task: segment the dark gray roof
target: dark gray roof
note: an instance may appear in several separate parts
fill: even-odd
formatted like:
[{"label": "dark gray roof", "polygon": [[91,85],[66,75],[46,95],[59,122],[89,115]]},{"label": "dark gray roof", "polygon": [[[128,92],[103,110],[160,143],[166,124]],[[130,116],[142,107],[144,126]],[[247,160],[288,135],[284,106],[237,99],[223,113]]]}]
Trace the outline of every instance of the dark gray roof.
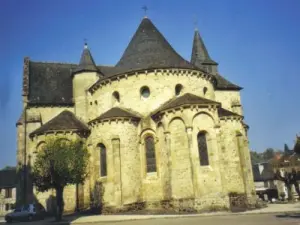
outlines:
[{"label": "dark gray roof", "polygon": [[90,51],[88,48],[87,44],[85,44],[84,49],[82,53],[81,58],[79,64],[75,70],[73,71],[74,75],[75,73],[86,72],[100,72],[97,67],[94,61]]},{"label": "dark gray roof", "polygon": [[162,111],[169,109],[176,108],[174,107],[179,107],[183,105],[189,105],[193,104],[202,105],[210,105],[208,104],[222,105],[218,102],[217,102],[204,98],[188,93],[185,94],[179,97],[175,97],[168,101],[156,110],[154,111],[152,115],[154,115],[159,112]]},{"label": "dark gray roof", "polygon": [[219,74],[215,74],[217,75],[213,75],[216,79],[216,89],[221,90],[239,90],[243,89],[243,88],[237,85],[236,85],[229,81]]},{"label": "dark gray roof", "polygon": [[222,108],[218,108],[218,113],[219,117],[233,116],[242,117],[242,116],[235,113],[226,109]]},{"label": "dark gray roof", "polygon": [[192,64],[197,66],[201,69],[203,64],[210,65],[218,65],[218,63],[217,63],[211,59],[204,43],[202,39],[198,30],[199,29],[196,29],[194,35],[193,45],[191,58],[191,62]]},{"label": "dark gray roof", "polygon": [[[266,181],[270,180],[274,180],[274,174],[272,166],[270,163],[259,163],[259,164],[255,164],[252,166],[253,172],[253,177],[255,182]],[[260,173],[259,166],[260,165],[263,167],[263,168],[261,172]]]},{"label": "dark gray roof", "polygon": [[136,32],[130,42],[123,55],[119,61],[116,65],[116,67],[122,68],[126,71],[151,68],[171,68],[169,67],[178,68],[195,68],[190,63],[182,58],[171,46],[168,42],[158,30],[152,22],[148,18],[144,18],[138,28]]},{"label": "dark gray roof", "polygon": [[117,118],[121,117],[122,118],[133,118],[140,119],[141,117],[138,113],[134,113],[126,109],[125,109],[118,107],[114,107],[105,112],[95,119],[94,119],[88,123],[91,123],[95,121],[98,121],[106,119]]},{"label": "dark gray roof", "polygon": [[[73,105],[72,80],[72,74],[84,71],[97,71],[104,76],[100,79],[105,79],[123,73],[145,69],[173,68],[192,69],[203,71],[203,69],[183,59],[172,47],[148,18],[144,18],[139,26],[119,62],[114,66],[96,66],[88,47],[83,50],[79,64],[67,63],[35,62],[29,60],[29,96],[28,94],[29,105]],[[230,82],[220,75],[215,75],[209,74],[216,79],[216,89],[221,90],[241,90],[242,88]],[[195,45],[198,49],[202,49],[209,59],[203,60],[207,62],[211,60],[200,36],[199,39]],[[196,44],[200,41],[200,44]]]},{"label": "dark gray roof", "polygon": [[49,132],[60,131],[64,130],[81,131],[89,131],[89,129],[87,125],[82,122],[78,119],[76,117],[73,113],[67,110],[65,110],[52,119],[47,122],[39,128],[32,132],[30,135],[31,136],[43,134]]},{"label": "dark gray roof", "polygon": [[16,170],[14,169],[8,169],[6,170],[0,170],[0,188],[11,188],[16,187],[17,181],[17,177]]},{"label": "dark gray roof", "polygon": [[72,70],[76,69],[77,65],[75,64],[52,63],[36,62],[30,61],[29,66],[29,95],[28,97],[29,101],[29,105],[34,104],[55,104],[68,105],[73,103],[72,99],[73,95],[72,91],[72,77],[71,79]]}]

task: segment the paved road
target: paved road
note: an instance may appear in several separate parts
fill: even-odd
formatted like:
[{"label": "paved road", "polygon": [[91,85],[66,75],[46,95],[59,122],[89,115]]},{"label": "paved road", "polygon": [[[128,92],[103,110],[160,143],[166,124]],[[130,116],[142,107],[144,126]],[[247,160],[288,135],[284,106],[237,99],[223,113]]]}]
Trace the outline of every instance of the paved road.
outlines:
[{"label": "paved road", "polygon": [[[277,217],[276,214],[261,214],[259,215],[239,215],[227,216],[205,217],[196,217],[182,218],[162,219],[140,220],[132,221],[116,222],[102,223],[104,222],[98,223],[93,223],[93,225],[101,225],[105,224],[114,225],[183,225],[197,225],[201,224],[210,225],[266,225],[300,225],[300,217],[297,218],[293,217]],[[47,220],[45,221],[33,222],[29,225],[43,225],[56,224]],[[13,223],[13,225],[25,225],[29,224],[25,222],[21,223]],[[1,225],[6,223],[0,222]]]}]

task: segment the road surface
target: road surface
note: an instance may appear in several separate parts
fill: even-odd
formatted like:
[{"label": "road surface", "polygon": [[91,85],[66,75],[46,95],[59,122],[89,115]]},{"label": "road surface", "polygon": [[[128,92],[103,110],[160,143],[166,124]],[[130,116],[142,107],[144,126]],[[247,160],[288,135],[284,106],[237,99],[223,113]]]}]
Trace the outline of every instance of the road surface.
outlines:
[{"label": "road surface", "polygon": [[[114,225],[183,225],[197,225],[201,224],[210,225],[300,225],[300,215],[297,217],[278,217],[278,214],[257,214],[255,215],[234,215],[226,216],[204,217],[194,217],[182,218],[160,219],[139,220],[131,221],[118,222],[114,222],[104,223],[106,222],[93,223],[93,225],[101,225],[105,224]],[[44,225],[55,224],[51,218],[46,220],[42,221],[31,222],[30,225]],[[26,221],[21,223],[13,223],[13,225],[29,225]],[[5,224],[5,222],[1,221],[0,224]],[[67,222],[63,224],[69,225],[67,224],[71,224]]]}]

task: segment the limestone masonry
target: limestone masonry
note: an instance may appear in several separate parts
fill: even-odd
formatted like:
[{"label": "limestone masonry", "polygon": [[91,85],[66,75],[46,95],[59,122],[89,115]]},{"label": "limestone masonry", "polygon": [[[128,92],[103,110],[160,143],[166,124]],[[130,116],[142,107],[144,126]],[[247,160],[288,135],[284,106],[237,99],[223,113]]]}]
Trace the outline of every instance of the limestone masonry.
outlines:
[{"label": "limestone masonry", "polygon": [[23,82],[23,112],[17,123],[18,143],[17,161],[19,174],[27,173],[19,182],[17,194],[18,201],[25,197],[29,201],[37,200],[50,211],[55,192],[37,193],[30,180],[30,169],[34,163],[35,153],[43,146],[46,136],[65,136],[69,138],[80,137],[86,139],[91,156],[89,166],[89,177],[83,185],[70,186],[64,191],[65,211],[72,211],[76,208],[82,209],[100,206],[105,213],[142,208],[150,209],[155,208],[162,209],[189,210],[228,209],[230,205],[232,195],[244,196],[245,204],[253,204],[255,195],[248,143],[247,132],[248,126],[244,123],[240,94],[242,88],[230,82],[220,75],[217,69],[218,64],[211,59],[199,33],[195,29],[191,60],[187,62],[176,52],[148,18],[144,18],[118,63],[114,66],[106,66],[96,65],[87,44],[85,44],[79,64],[61,63],[35,62],[26,57],[24,61]]}]

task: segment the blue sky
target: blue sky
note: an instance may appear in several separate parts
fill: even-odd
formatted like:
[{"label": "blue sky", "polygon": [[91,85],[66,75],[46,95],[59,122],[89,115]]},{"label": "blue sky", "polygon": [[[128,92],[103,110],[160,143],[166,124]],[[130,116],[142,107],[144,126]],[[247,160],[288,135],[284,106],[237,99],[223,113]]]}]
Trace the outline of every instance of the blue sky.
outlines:
[{"label": "blue sky", "polygon": [[133,0],[128,1],[106,0],[93,1],[89,0],[30,0],[26,1],[8,0],[0,0],[0,39],[1,43],[0,64],[0,168],[6,165],[14,165],[16,161],[16,130],[15,123],[20,115],[22,108],[22,101],[21,94],[23,57],[28,56],[35,61],[45,61],[78,62],[83,46],[84,38],[88,39],[88,43],[97,64],[112,65],[118,61],[139,24],[144,14],[141,8],[144,4],[148,6],[148,16],[177,51],[186,59],[190,59],[194,26],[194,17],[198,19],[198,27],[212,58],[219,63],[219,72],[233,82],[243,87],[242,98],[246,123],[250,125],[249,136],[251,150],[262,151],[269,147],[278,148],[283,148],[284,142],[293,147],[296,134],[300,132],[299,105],[300,59],[299,55],[300,49],[300,0],[294,0],[193,0],[180,0],[176,1],[166,0],[141,1]]}]

